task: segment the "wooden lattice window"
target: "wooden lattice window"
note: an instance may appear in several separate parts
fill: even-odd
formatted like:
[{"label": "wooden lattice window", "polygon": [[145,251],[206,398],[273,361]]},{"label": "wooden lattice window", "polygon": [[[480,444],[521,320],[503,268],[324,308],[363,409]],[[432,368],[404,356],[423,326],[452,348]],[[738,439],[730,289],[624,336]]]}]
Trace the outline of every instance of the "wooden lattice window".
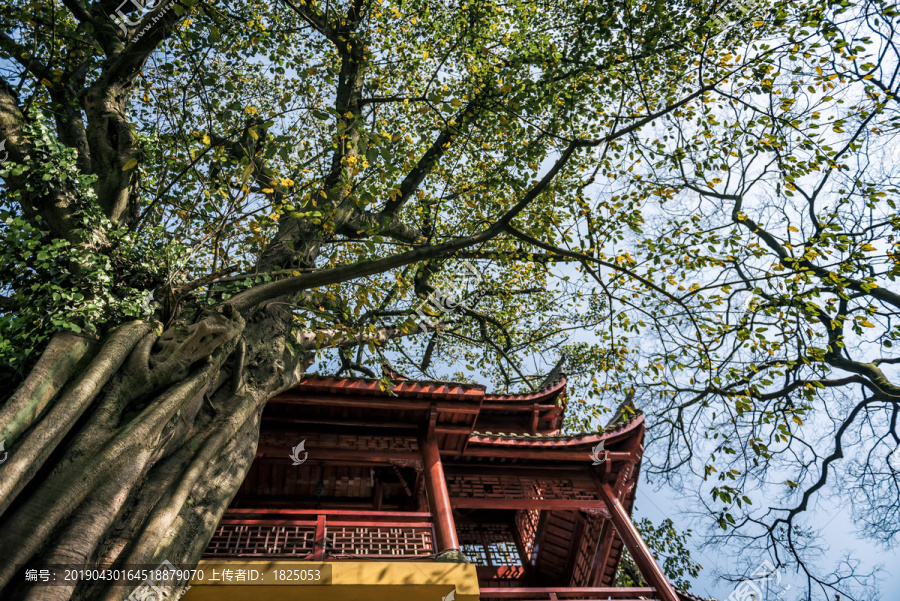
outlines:
[{"label": "wooden lattice window", "polygon": [[459,524],[457,529],[462,552],[472,561],[478,565],[491,567],[498,566],[523,566],[522,559],[517,546],[513,529],[508,524],[498,523],[491,523],[487,524]]},{"label": "wooden lattice window", "polygon": [[330,554],[358,557],[410,557],[429,556],[434,553],[434,548],[431,530],[426,528],[369,526],[363,527],[326,527],[327,539],[330,544],[328,550]]},{"label": "wooden lattice window", "polygon": [[304,556],[313,552],[313,547],[315,530],[314,526],[294,526],[222,524],[218,527],[205,551],[204,556],[269,556],[273,555],[290,556]]},{"label": "wooden lattice window", "polygon": [[[392,558],[396,559],[433,557],[435,552],[431,525],[418,523],[384,525],[375,523],[336,520],[325,524],[322,532],[325,556],[370,559]],[[315,552],[316,526],[314,522],[297,525],[249,525],[224,521],[217,529],[204,554],[208,557],[247,556],[251,557],[274,556],[307,558]]]},{"label": "wooden lattice window", "polygon": [[580,546],[577,551],[570,587],[589,586],[593,574],[593,562],[600,540],[603,525],[606,521],[599,515],[584,515],[585,524]]},{"label": "wooden lattice window", "polygon": [[516,512],[515,518],[516,528],[518,529],[519,537],[522,542],[524,552],[527,558],[531,561],[540,518],[540,510],[536,509],[530,510],[520,510]]}]

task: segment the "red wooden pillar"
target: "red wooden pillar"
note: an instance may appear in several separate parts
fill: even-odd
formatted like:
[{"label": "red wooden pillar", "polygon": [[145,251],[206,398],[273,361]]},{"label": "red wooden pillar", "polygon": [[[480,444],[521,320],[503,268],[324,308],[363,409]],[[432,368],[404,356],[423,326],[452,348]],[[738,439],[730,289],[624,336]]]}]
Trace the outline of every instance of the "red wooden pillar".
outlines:
[{"label": "red wooden pillar", "polygon": [[326,516],[324,515],[317,516],[317,520],[314,543],[313,558],[314,561],[323,561],[325,557],[326,545]]},{"label": "red wooden pillar", "polygon": [[624,507],[616,494],[608,484],[600,479],[592,470],[591,473],[600,496],[608,508],[613,525],[637,564],[641,574],[650,585],[655,588],[657,598],[663,601],[680,601],[659,565],[655,561],[649,549],[637,530]]},{"label": "red wooden pillar", "polygon": [[431,513],[433,518],[437,549],[439,553],[452,550],[459,551],[459,544],[454,522],[450,500],[435,434],[436,411],[433,407],[427,429],[419,437],[419,444],[423,458],[425,486]]}]

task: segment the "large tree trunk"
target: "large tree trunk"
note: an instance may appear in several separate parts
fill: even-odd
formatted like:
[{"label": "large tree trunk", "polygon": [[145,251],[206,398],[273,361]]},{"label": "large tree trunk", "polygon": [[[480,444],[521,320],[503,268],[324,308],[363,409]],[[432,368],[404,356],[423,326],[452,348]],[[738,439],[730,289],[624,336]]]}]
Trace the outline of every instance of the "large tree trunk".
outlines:
[{"label": "large tree trunk", "polygon": [[[195,565],[255,456],[260,414],[267,399],[296,382],[312,362],[312,352],[291,338],[292,315],[282,304],[272,303],[242,315],[230,305],[204,313],[194,324],[177,324],[162,333],[159,324],[138,321],[122,324],[97,343],[69,335],[55,336],[27,380],[0,410],[0,430],[5,436],[9,457],[0,467],[0,598],[57,601],[69,599],[124,600],[134,588],[93,583],[73,586],[26,586],[23,570],[62,564],[89,568],[95,566],[156,565],[166,560],[181,567]],[[185,583],[168,587],[172,593]]]}]

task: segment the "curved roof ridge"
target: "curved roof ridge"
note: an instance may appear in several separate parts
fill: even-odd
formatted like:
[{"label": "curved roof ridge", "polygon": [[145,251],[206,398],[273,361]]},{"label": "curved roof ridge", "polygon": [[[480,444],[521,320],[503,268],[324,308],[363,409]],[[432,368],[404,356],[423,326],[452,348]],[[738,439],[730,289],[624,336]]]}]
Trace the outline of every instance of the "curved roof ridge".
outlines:
[{"label": "curved roof ridge", "polygon": [[499,393],[485,393],[484,401],[510,401],[514,402],[542,400],[553,396],[557,396],[566,389],[567,380],[564,375],[560,375],[559,378],[542,388],[532,392],[522,393],[503,394]]},{"label": "curved roof ridge", "polygon": [[[381,382],[383,378],[355,377],[349,377],[321,374],[317,372],[311,372],[305,374],[294,387],[310,386],[318,383],[323,384],[327,382],[340,387],[349,388],[355,385],[374,384]],[[396,390],[403,386],[409,387],[417,385],[438,387],[442,386],[485,391],[487,386],[480,384],[436,380],[401,379],[395,382],[391,389]]]},{"label": "curved roof ridge", "polygon": [[[457,382],[441,380],[403,379],[395,380],[392,390],[402,389],[404,385],[408,387],[417,385],[428,386],[444,386],[485,391],[484,401],[534,402],[560,396],[565,390],[567,383],[565,375],[557,373],[556,378],[545,386],[533,392],[513,393],[486,393],[487,387],[482,384]],[[311,372],[305,374],[294,387],[310,386],[318,384],[328,384],[344,388],[358,387],[367,384],[376,384],[383,379],[358,376],[346,377]]]},{"label": "curved roof ridge", "polygon": [[496,439],[516,441],[570,441],[582,438],[589,440],[582,442],[598,442],[616,438],[627,433],[640,426],[645,422],[642,414],[638,414],[628,422],[611,429],[605,429],[601,432],[581,432],[565,434],[530,434],[500,433],[473,431],[470,436],[470,441],[481,441],[489,439]]}]

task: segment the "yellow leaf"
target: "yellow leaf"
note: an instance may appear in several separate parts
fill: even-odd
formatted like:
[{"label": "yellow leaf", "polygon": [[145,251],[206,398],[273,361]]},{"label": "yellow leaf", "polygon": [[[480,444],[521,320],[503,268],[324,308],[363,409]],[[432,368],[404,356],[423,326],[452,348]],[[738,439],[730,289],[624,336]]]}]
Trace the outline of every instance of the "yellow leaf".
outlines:
[{"label": "yellow leaf", "polygon": [[873,328],[876,326],[864,318],[860,322],[861,325],[865,327]]},{"label": "yellow leaf", "polygon": [[765,23],[765,22],[761,20],[758,20],[753,23],[754,27],[760,27],[764,25]]},{"label": "yellow leaf", "polygon": [[137,159],[132,158],[128,161],[125,164],[122,169],[122,171],[127,171],[132,169],[136,167],[138,162]]},{"label": "yellow leaf", "polygon": [[861,246],[861,250],[869,252],[877,250],[874,246],[869,243],[866,243]]},{"label": "yellow leaf", "polygon": [[251,136],[254,140],[258,140],[260,138],[254,129],[250,129],[249,132]]},{"label": "yellow leaf", "polygon": [[274,190],[271,188],[264,188],[262,191],[263,193],[268,194],[274,193]]},{"label": "yellow leaf", "polygon": [[202,140],[203,143],[208,145],[211,144],[211,140],[209,135],[208,134],[204,134]]},{"label": "yellow leaf", "polygon": [[797,228],[793,226],[789,226],[789,231],[793,232],[797,232],[799,231],[798,228]]},{"label": "yellow leaf", "polygon": [[52,87],[53,84],[48,80],[46,78],[42,78],[44,79],[41,79],[40,83],[48,87]]}]

